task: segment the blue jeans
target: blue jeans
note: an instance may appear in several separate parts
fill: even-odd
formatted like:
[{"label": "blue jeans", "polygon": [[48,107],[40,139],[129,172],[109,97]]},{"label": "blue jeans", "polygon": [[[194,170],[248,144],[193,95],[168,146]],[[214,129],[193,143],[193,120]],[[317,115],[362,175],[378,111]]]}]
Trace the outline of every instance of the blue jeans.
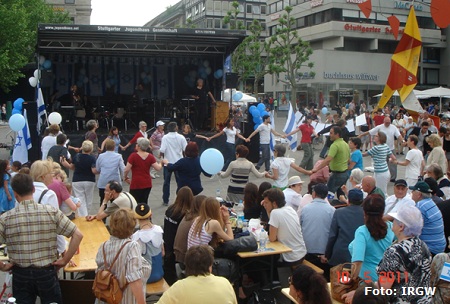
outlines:
[{"label": "blue jeans", "polygon": [[332,172],[330,176],[327,184],[329,192],[336,193],[337,189],[341,187],[341,186],[345,184],[348,178],[348,173],[346,172],[340,173]]},{"label": "blue jeans", "polygon": [[[168,204],[170,195],[170,185],[172,173],[171,171],[170,173],[168,169],[165,165],[163,168],[164,183],[163,186],[163,194],[162,199],[163,197],[163,202],[166,206]],[[176,181],[178,182],[178,173],[176,172],[174,172]]]},{"label": "blue jeans", "polygon": [[55,267],[51,266],[44,268],[36,268],[32,267],[22,268],[14,266],[12,271],[13,275],[13,293],[18,303],[31,304],[35,304],[37,295],[39,296],[42,304],[57,303],[62,303],[62,297],[58,278]]},{"label": "blue jeans", "polygon": [[260,148],[262,152],[262,154],[260,159],[256,166],[256,169],[260,169],[263,163],[265,164],[265,171],[269,171],[270,169],[270,145],[268,144],[260,144]]},{"label": "blue jeans", "polygon": [[236,151],[235,148],[235,144],[230,143],[226,142],[225,145],[224,165],[222,171],[226,171],[231,161],[235,160],[235,155]]}]

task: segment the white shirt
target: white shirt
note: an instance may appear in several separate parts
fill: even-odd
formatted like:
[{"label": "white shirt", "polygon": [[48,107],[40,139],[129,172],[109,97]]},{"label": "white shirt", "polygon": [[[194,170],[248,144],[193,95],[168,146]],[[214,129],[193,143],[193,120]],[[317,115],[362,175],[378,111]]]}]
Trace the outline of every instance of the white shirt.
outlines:
[{"label": "white shirt", "polygon": [[[415,206],[415,202],[411,198],[410,194],[407,194],[406,196],[400,199],[399,199],[396,204],[395,202],[397,198],[394,194],[388,197],[385,201],[385,210],[384,215],[388,214],[386,213],[396,212],[400,207],[408,205],[411,206]],[[395,203],[395,207],[394,204],[394,202]]]},{"label": "white shirt", "polygon": [[269,144],[270,142],[271,125],[269,124],[267,124],[261,123],[256,130],[258,130],[258,131],[260,135],[260,144]]},{"label": "white shirt", "polygon": [[277,157],[272,163],[270,167],[270,168],[279,170],[278,171],[278,179],[274,181],[274,186],[279,188],[283,188],[288,186],[288,175],[290,170],[290,166],[292,162],[292,159],[284,157]]},{"label": "white shirt", "polygon": [[386,128],[384,124],[381,124],[370,130],[369,133],[371,136],[375,135],[380,131],[381,131],[386,134],[387,138],[386,144],[387,144],[390,150],[394,150],[394,136],[397,137],[401,135],[398,129],[398,128],[391,124],[387,127]]},{"label": "white shirt", "polygon": [[41,144],[42,158],[42,160],[47,160],[47,157],[49,149],[55,145],[56,145],[56,136],[50,135],[43,137]]},{"label": "white shirt", "polygon": [[286,188],[283,192],[284,196],[285,196],[286,206],[290,206],[295,210],[297,210],[299,206],[302,199],[302,195],[294,190],[290,188]]},{"label": "white shirt", "polygon": [[181,135],[176,132],[170,132],[162,138],[160,152],[164,154],[164,158],[168,160],[172,164],[176,163],[180,159],[183,157],[183,153],[187,145],[187,142],[184,136]]},{"label": "white shirt", "polygon": [[[49,205],[59,210],[59,205],[58,200],[56,194],[53,190],[48,189],[46,185],[44,183],[40,182],[33,182],[34,188],[35,188],[35,192],[33,194],[33,199],[37,204],[39,201],[39,199],[41,195],[44,190],[48,190],[42,198],[40,204],[45,205]],[[62,235],[57,235],[57,250],[60,254],[66,250],[66,241],[64,236]],[[16,204],[17,206],[17,201]]]},{"label": "white shirt", "polygon": [[421,165],[423,160],[424,160],[422,152],[418,149],[412,149],[406,153],[406,160],[408,160],[411,162],[406,166],[405,171],[405,177],[413,179],[419,178],[417,177],[421,175]]},{"label": "white shirt", "polygon": [[292,207],[284,206],[284,207],[272,210],[270,214],[269,224],[277,229],[277,239],[278,241],[292,249],[292,252],[286,253],[282,253],[283,260],[287,262],[291,262],[298,261],[306,255],[306,247],[303,238],[302,230],[300,224],[297,214]]},{"label": "white shirt", "polygon": [[240,130],[237,129],[233,127],[231,129],[227,128],[224,128],[223,131],[226,135],[227,139],[226,140],[227,143],[235,144],[235,141],[236,135],[240,133]]}]

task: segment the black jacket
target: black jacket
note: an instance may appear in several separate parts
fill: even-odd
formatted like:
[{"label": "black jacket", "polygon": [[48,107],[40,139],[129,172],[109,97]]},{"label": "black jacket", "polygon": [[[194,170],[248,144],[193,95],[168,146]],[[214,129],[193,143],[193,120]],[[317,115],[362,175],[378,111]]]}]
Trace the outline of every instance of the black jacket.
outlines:
[{"label": "black jacket", "polygon": [[[423,155],[425,155],[432,150],[432,149],[428,143],[427,144],[426,138],[433,133],[429,130],[428,130],[426,135],[425,136],[423,140],[423,150],[422,148]],[[421,127],[414,127],[410,134],[408,135],[416,135],[418,138],[421,131]]]}]

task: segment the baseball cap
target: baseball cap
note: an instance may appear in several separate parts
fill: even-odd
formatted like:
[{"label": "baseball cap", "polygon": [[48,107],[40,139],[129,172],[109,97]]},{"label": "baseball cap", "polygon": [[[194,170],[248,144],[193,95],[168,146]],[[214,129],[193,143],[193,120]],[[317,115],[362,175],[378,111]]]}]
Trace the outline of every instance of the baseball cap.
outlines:
[{"label": "baseball cap", "polygon": [[406,187],[408,186],[406,181],[403,179],[399,179],[395,181],[394,186],[402,186]]},{"label": "baseball cap", "polygon": [[363,192],[359,189],[358,189],[355,188],[348,191],[348,199],[350,203],[357,202],[362,202],[363,200]]},{"label": "baseball cap", "polygon": [[391,216],[399,221],[403,223],[408,227],[410,228],[415,226],[419,226],[420,230],[422,229],[423,225],[423,219],[422,215],[420,211],[416,206],[410,205],[404,205],[400,207],[399,207],[397,211],[398,212],[391,212],[387,215]]},{"label": "baseball cap", "polygon": [[288,186],[291,186],[297,184],[302,184],[303,182],[299,176],[293,176],[289,178],[288,182]]},{"label": "baseball cap", "polygon": [[424,181],[420,181],[415,184],[417,185],[411,186],[408,188],[411,190],[415,190],[419,191],[423,193],[430,193],[432,192],[429,185],[425,182]]},{"label": "baseball cap", "polygon": [[162,121],[160,120],[156,122],[156,127],[158,127],[166,124]]},{"label": "baseball cap", "polygon": [[137,219],[146,219],[152,216],[152,212],[148,204],[142,203],[138,203],[134,211],[135,217]]}]

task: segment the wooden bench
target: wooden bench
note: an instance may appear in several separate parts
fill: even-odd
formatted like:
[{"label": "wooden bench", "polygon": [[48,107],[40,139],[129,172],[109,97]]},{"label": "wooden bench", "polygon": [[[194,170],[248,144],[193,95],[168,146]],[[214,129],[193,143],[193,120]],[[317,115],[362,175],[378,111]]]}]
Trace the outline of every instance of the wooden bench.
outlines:
[{"label": "wooden bench", "polygon": [[165,291],[169,289],[170,286],[167,283],[163,277],[162,279],[156,282],[146,284],[146,296],[158,296],[162,295]]},{"label": "wooden bench", "polygon": [[317,273],[322,274],[324,273],[323,269],[322,269],[311,263],[305,259],[304,259],[302,263],[303,265],[308,266],[317,272]]}]

